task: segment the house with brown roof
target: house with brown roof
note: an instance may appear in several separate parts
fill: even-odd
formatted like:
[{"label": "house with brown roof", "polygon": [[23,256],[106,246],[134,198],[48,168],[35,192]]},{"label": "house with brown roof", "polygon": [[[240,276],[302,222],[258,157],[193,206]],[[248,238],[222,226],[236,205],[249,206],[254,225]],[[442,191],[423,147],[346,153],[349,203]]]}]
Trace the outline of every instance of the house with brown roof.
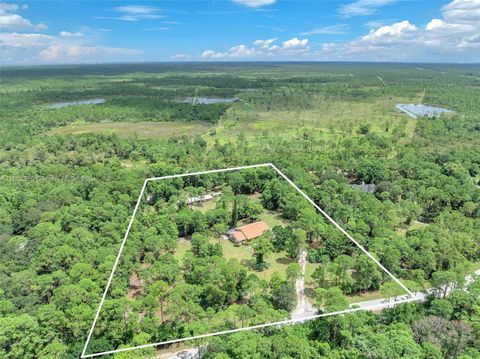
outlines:
[{"label": "house with brown roof", "polygon": [[236,244],[242,244],[260,236],[266,232],[269,228],[267,224],[263,221],[260,221],[252,223],[232,229],[227,232],[228,238]]}]

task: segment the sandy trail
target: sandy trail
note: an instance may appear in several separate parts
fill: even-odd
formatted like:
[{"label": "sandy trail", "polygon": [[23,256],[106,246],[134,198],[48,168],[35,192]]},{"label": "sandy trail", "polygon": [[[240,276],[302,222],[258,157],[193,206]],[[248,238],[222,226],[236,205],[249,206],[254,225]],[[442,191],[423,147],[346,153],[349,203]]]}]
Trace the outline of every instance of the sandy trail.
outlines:
[{"label": "sandy trail", "polygon": [[316,314],[316,310],[309,301],[307,296],[305,295],[304,290],[305,279],[304,278],[306,269],[307,259],[307,251],[304,251],[300,254],[298,263],[300,264],[301,270],[301,274],[297,280],[295,284],[297,296],[297,305],[295,309],[292,313],[292,319],[295,320],[302,321],[303,318],[306,318]]}]

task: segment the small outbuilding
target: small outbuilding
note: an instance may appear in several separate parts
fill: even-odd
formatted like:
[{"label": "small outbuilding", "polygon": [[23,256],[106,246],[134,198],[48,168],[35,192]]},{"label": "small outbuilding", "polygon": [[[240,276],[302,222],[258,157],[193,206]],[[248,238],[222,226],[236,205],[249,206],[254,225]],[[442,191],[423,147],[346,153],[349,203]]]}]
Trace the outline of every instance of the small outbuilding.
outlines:
[{"label": "small outbuilding", "polygon": [[212,201],[215,197],[221,195],[221,192],[213,192],[212,194],[208,194],[197,196],[191,197],[187,199],[187,203],[188,205],[199,204],[208,202]]},{"label": "small outbuilding", "polygon": [[247,242],[262,235],[269,230],[269,226],[263,221],[260,221],[252,223],[246,225],[231,229],[227,233],[229,239],[236,244],[242,244]]},{"label": "small outbuilding", "polygon": [[378,187],[374,184],[367,184],[364,183],[360,184],[354,184],[350,185],[352,188],[361,190],[361,191],[372,194],[376,192],[377,188]]}]

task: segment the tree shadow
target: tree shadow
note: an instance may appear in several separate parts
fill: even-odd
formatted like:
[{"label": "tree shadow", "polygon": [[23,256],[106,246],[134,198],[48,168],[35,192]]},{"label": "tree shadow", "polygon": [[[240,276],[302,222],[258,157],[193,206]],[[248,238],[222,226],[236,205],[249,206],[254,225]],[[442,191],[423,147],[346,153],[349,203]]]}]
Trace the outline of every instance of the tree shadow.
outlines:
[{"label": "tree shadow", "polygon": [[276,259],[276,263],[280,264],[287,265],[295,261],[296,260],[288,257],[281,257]]},{"label": "tree shadow", "polygon": [[243,265],[249,269],[255,272],[262,272],[269,268],[269,264],[265,262],[265,267],[264,267],[260,269],[257,267],[256,260],[254,259],[243,259],[239,262]]},{"label": "tree shadow", "polygon": [[310,300],[315,299],[316,295],[316,293],[314,289],[309,287],[305,287],[307,288],[304,288],[304,292],[305,294]]}]

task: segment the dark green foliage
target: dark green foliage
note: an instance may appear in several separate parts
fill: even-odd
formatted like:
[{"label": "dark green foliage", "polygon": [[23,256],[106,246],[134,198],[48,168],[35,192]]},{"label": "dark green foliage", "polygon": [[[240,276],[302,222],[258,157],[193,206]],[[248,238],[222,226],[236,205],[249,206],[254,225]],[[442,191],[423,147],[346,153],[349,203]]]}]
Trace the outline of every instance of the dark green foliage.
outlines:
[{"label": "dark green foliage", "polygon": [[[0,134],[0,358],[79,358],[144,178],[269,162],[276,165],[385,266],[404,281],[432,287],[432,296],[424,303],[402,305],[377,315],[362,312],[312,321],[303,324],[238,333],[206,340],[205,358],[401,358],[479,358],[479,280],[463,289],[470,264],[480,261],[480,153],[478,65],[426,65],[421,73],[412,64],[216,64],[125,64],[1,69]],[[286,250],[293,259],[305,241],[310,262],[321,264],[312,277],[327,311],[345,307],[345,295],[384,288],[386,278],[378,268],[310,206],[305,207],[286,182],[269,171],[260,169],[150,183],[140,210],[142,216],[134,223],[87,352],[99,352],[146,341],[153,342],[288,318],[295,301],[291,280],[283,277],[274,285],[259,279],[244,262],[223,259],[220,245],[204,241],[214,233],[224,233],[229,225],[257,219],[258,209],[242,196],[262,192],[261,203],[266,209],[277,210],[290,225],[273,229],[274,237],[256,245],[256,262],[261,268],[273,242],[274,250]],[[357,135],[358,124],[345,131],[340,117],[331,132],[319,125],[314,128],[302,125],[303,110],[318,111],[318,101],[334,107],[348,102],[358,106],[379,99],[387,108],[398,98],[415,100],[426,87],[424,102],[456,109],[455,115],[413,120],[393,114],[390,124],[377,122],[383,113],[373,116]],[[52,135],[46,131],[75,122],[128,121],[187,121],[200,120],[219,124],[207,135],[191,138],[185,136],[154,140],[121,139],[113,135]],[[231,201],[205,213],[187,205],[180,190],[190,187],[206,192],[228,182]],[[257,123],[256,112],[285,112],[299,122],[295,131],[271,131],[265,118]],[[243,103],[195,106],[174,101],[192,96],[198,89],[198,96],[242,97]],[[50,110],[51,102],[83,99],[105,97],[106,104]],[[193,248],[181,260],[174,258],[180,236],[192,241]],[[137,273],[143,287],[137,294],[128,287],[131,273]],[[376,193],[365,193],[349,184],[376,184]],[[250,114],[248,123],[237,119],[239,108]],[[224,136],[229,125],[239,136]],[[377,76],[381,76],[389,86],[379,86]],[[213,317],[222,325],[210,327]],[[156,212],[143,211],[150,205]]]}]

